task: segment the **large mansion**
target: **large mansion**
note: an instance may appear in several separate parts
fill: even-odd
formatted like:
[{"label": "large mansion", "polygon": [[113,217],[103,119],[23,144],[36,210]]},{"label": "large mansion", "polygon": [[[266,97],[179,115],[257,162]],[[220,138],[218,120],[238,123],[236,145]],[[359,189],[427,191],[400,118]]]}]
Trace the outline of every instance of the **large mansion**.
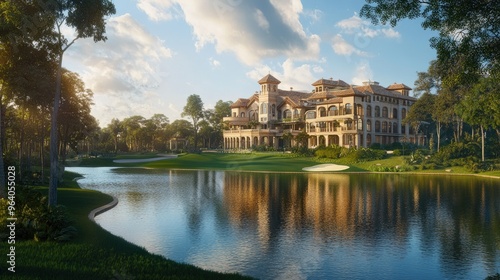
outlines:
[{"label": "large mansion", "polygon": [[263,145],[278,148],[296,144],[293,137],[304,131],[309,135],[308,147],[312,148],[321,145],[329,146],[333,144],[346,147],[368,147],[374,143],[385,144],[404,141],[415,142],[414,135],[410,135],[410,131],[402,122],[409,108],[417,100],[409,95],[410,88],[403,84],[393,84],[388,87],[384,87],[375,82],[366,82],[359,86],[350,85],[341,80],[321,79],[311,85],[315,88],[310,92],[304,92],[289,90],[284,90],[279,88],[280,81],[269,74],[259,80],[260,90],[248,98],[240,98],[231,105],[231,116],[222,119],[226,126],[223,134],[224,140],[224,149],[249,149],[254,146]]}]

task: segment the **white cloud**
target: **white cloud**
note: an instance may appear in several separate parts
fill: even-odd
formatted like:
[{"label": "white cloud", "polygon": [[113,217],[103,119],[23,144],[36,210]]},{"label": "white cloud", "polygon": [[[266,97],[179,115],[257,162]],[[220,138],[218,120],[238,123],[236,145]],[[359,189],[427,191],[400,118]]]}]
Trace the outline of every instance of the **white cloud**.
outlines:
[{"label": "white cloud", "polygon": [[[107,24],[106,34],[109,39],[105,42],[94,43],[92,39],[85,39],[77,42],[68,52],[68,59],[83,65],[85,69],[81,75],[87,87],[94,92],[95,105],[93,111],[99,119],[106,119],[106,115],[112,113],[114,117],[125,117],[131,114],[140,114],[149,115],[152,107],[157,108],[159,104],[159,96],[152,91],[159,87],[167,73],[162,72],[161,65],[162,60],[170,58],[173,54],[171,50],[164,46],[164,42],[149,33],[128,14],[111,18]],[[134,104],[134,112],[132,112],[130,104]]]},{"label": "white cloud", "polygon": [[269,65],[260,65],[254,68],[254,70],[248,72],[247,75],[250,79],[257,81],[269,73],[281,81],[280,88],[287,91],[291,86],[295,90],[300,90],[311,91],[311,83],[318,79],[319,74],[325,72],[321,66],[313,64],[307,64],[295,65],[295,62],[291,59],[286,59],[280,66],[280,71],[274,71]]},{"label": "white cloud", "polygon": [[[169,0],[165,6],[158,0],[141,0],[142,6],[150,6],[168,15],[176,5],[181,8],[187,23],[192,26],[195,39],[195,46],[199,50],[208,44],[213,44],[218,52],[232,52],[244,63],[250,65],[257,65],[263,58],[274,57],[283,55],[300,59],[316,59],[319,53],[320,36],[313,34],[307,35],[299,19],[303,8],[300,0],[282,0],[252,1],[233,0],[229,1],[209,1]],[[160,18],[152,8],[142,9],[153,20]]]},{"label": "white cloud", "polygon": [[356,13],[353,16],[347,19],[342,20],[335,25],[340,28],[343,33],[350,34],[372,38],[379,36],[384,36],[388,38],[400,38],[400,33],[390,27],[380,28],[373,26],[370,22],[366,20],[362,20]]},{"label": "white cloud", "polygon": [[149,18],[155,21],[169,20],[175,18],[179,13],[175,6],[176,2],[175,0],[138,0],[137,7],[148,15]]},{"label": "white cloud", "polygon": [[254,15],[255,19],[260,27],[266,31],[269,31],[269,23],[261,10],[257,9]]},{"label": "white cloud", "polygon": [[349,56],[353,54],[355,54],[361,56],[368,56],[368,53],[367,53],[356,48],[344,40],[344,39],[341,35],[337,34],[332,40],[332,47],[335,53],[340,55]]},{"label": "white cloud", "polygon": [[217,60],[211,57],[210,59],[209,57],[209,61],[210,63],[213,67],[219,67],[221,63],[219,63],[221,62]]}]

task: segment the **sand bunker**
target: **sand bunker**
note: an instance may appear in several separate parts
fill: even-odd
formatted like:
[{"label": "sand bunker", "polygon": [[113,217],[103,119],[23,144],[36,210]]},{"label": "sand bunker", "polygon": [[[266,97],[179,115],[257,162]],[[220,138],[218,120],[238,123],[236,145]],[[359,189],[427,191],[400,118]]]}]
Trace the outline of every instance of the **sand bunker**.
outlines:
[{"label": "sand bunker", "polygon": [[139,163],[150,162],[168,159],[175,158],[178,156],[176,155],[165,155],[163,156],[154,158],[140,159],[125,159],[113,160],[114,163]]},{"label": "sand bunker", "polygon": [[309,167],[306,167],[301,170],[308,171],[340,171],[345,170],[349,168],[349,166],[333,164],[322,164],[313,166]]}]

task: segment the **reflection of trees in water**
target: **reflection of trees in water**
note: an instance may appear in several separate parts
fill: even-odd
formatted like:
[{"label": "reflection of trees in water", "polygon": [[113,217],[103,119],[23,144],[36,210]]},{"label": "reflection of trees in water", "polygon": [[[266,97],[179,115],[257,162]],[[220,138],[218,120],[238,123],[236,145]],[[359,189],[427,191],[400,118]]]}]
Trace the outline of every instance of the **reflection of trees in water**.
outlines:
[{"label": "reflection of trees in water", "polygon": [[404,249],[412,239],[418,238],[423,253],[428,254],[439,253],[443,268],[450,274],[471,265],[475,260],[484,258],[494,267],[500,245],[500,188],[496,187],[497,181],[467,177],[437,177],[402,175],[376,174],[363,175],[327,174],[296,174],[226,173],[224,183],[224,203],[228,209],[229,218],[233,226],[246,230],[257,230],[262,247],[272,246],[277,236],[305,236],[311,231],[314,238],[318,237],[325,242],[356,242],[368,247],[376,247],[384,243]]}]

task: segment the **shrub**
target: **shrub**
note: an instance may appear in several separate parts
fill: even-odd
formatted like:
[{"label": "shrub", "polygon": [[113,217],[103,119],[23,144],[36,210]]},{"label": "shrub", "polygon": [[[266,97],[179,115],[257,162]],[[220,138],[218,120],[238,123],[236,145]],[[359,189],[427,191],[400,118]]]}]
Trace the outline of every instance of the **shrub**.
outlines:
[{"label": "shrub", "polygon": [[[16,227],[16,239],[33,239],[37,241],[43,241],[47,240],[58,241],[67,241],[73,238],[77,234],[77,230],[72,226],[65,207],[61,205],[50,207],[48,205],[47,197],[29,187],[25,187],[19,186],[16,198],[16,216],[17,220]],[[2,224],[2,239],[6,237],[5,233],[6,227],[6,213],[2,212],[2,217],[0,217],[0,221]]]}]

